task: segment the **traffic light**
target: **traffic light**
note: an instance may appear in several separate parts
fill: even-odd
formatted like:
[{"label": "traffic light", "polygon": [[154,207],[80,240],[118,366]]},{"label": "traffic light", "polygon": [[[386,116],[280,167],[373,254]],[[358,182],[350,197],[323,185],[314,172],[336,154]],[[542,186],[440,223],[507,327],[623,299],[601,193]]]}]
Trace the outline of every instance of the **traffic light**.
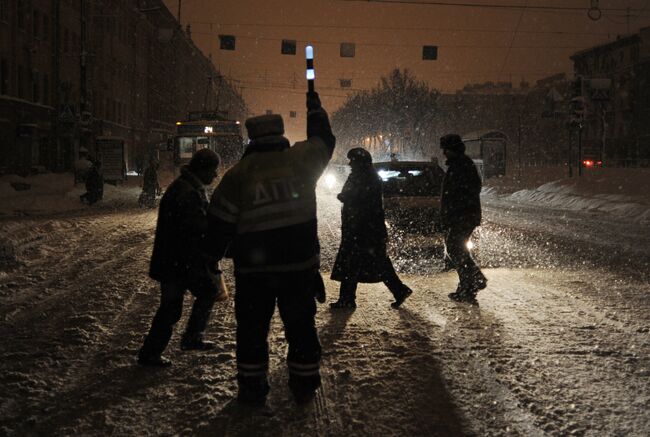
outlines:
[{"label": "traffic light", "polygon": [[581,76],[577,76],[574,81],[572,81],[571,85],[572,97],[578,97],[583,96],[583,92],[584,82],[582,77]]},{"label": "traffic light", "polygon": [[571,118],[571,124],[580,127],[582,127],[587,110],[586,106],[586,102],[585,98],[581,96],[577,96],[572,98],[570,102]]}]

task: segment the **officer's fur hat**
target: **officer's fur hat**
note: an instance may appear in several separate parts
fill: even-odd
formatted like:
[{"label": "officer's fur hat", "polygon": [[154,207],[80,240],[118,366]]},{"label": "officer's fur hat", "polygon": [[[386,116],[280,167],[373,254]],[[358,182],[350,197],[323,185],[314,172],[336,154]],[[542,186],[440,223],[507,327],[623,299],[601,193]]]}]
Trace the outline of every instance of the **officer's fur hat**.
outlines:
[{"label": "officer's fur hat", "polygon": [[248,136],[252,142],[258,143],[276,139],[283,136],[284,132],[284,124],[281,115],[277,114],[269,114],[249,118],[246,120],[245,125],[248,132]]},{"label": "officer's fur hat", "polygon": [[448,149],[454,151],[458,153],[465,153],[465,145],[461,138],[458,134],[447,134],[440,138],[440,149]]}]

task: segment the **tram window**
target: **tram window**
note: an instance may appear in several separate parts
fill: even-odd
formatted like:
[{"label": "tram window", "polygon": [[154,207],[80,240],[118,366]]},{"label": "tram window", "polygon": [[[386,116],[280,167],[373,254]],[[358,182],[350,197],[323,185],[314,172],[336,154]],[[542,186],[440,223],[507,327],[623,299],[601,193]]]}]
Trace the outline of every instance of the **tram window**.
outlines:
[{"label": "tram window", "polygon": [[181,137],[179,140],[179,154],[180,158],[191,158],[194,152],[194,147],[195,149],[193,138]]},{"label": "tram window", "polygon": [[465,142],[466,148],[465,154],[469,157],[473,159],[482,159],[481,152],[481,146],[479,141],[467,141]]}]

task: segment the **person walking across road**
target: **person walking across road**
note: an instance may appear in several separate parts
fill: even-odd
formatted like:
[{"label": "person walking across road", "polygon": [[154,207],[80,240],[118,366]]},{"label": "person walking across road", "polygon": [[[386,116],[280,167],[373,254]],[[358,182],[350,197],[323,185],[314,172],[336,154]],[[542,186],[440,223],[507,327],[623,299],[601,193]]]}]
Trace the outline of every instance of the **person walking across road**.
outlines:
[{"label": "person walking across road", "polygon": [[155,207],[156,201],[156,196],[160,190],[158,179],[158,173],[157,173],[159,165],[157,160],[152,156],[149,160],[148,165],[143,176],[143,188],[138,200],[139,206],[151,208]]},{"label": "person walking across road", "polygon": [[446,236],[445,240],[446,250],[459,277],[459,283],[456,291],[449,294],[449,298],[456,301],[477,304],[476,296],[479,290],[484,289],[487,284],[487,280],[473,259],[467,247],[467,243],[476,227],[480,225],[481,219],[481,212],[480,193],[482,185],[480,176],[472,159],[465,155],[465,145],[458,134],[448,134],[440,138],[440,146],[446,158],[447,169],[443,182],[442,190],[440,222]]},{"label": "person walking across road", "polygon": [[208,149],[201,149],[194,154],[188,165],[181,168],[181,174],[169,187],[161,199],[149,275],[153,279],[160,282],[161,300],[150,329],[138,354],[139,365],[164,367],[170,365],[171,361],[161,356],[172,335],[174,325],[180,320],[184,295],[187,289],[195,296],[191,314],[181,341],[181,350],[208,350],[214,347],[214,343],[204,340],[203,334],[215,301],[227,299],[228,294],[216,263],[207,258],[202,250],[208,229],[207,209],[208,201],[205,189],[215,179],[219,160],[218,154]]},{"label": "person walking across road", "polygon": [[85,175],[85,182],[86,192],[80,196],[80,200],[90,206],[103,199],[104,182],[102,169],[102,165],[100,159],[90,159],[92,164]]},{"label": "person walking across road", "polygon": [[370,283],[383,282],[393,295],[395,301],[390,305],[397,309],[412,292],[398,277],[387,253],[387,235],[382,198],[381,181],[373,167],[370,153],[362,148],[352,148],[347,155],[351,169],[351,173],[337,197],[342,203],[342,236],[331,279],[341,282],[339,299],[329,306],[334,309],[346,308],[351,309],[356,308],[356,291],[358,283]]},{"label": "person walking across road", "polygon": [[308,92],[307,97],[307,140],[296,143],[292,148],[284,135],[284,125],[281,115],[272,114],[250,118],[245,122],[250,142],[241,160],[225,174],[212,197],[209,211],[211,254],[220,260],[228,250],[234,261],[236,285],[235,295],[238,398],[243,403],[263,405],[270,387],[267,378],[269,359],[267,336],[271,319],[277,304],[284,325],[288,348],[287,362],[289,373],[289,386],[296,401],[302,403],[312,399],[321,382],[319,368],[321,349],[315,324],[316,299],[324,303],[324,285],[319,270],[320,264],[316,209],[316,184],[331,158],[335,145],[327,114],[322,108],[317,92]]}]

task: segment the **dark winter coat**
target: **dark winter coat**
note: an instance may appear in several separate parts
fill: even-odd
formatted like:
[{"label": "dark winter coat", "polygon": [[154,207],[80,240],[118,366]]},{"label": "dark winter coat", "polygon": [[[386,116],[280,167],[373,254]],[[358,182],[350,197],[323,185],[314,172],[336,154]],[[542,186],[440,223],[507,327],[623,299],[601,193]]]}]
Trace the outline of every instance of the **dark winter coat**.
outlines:
[{"label": "dark winter coat", "polygon": [[184,283],[202,278],[208,278],[212,279],[210,265],[202,250],[207,231],[207,215],[208,201],[204,186],[199,179],[185,166],[181,170],[181,175],[170,185],[161,199],[160,204],[153,251],[150,264],[150,277],[158,281],[171,281]]},{"label": "dark winter coat", "polygon": [[373,167],[368,167],[360,170],[353,170],[338,197],[343,204],[342,211],[342,231],[341,242],[331,277],[332,280],[367,283],[381,282],[387,261],[386,248],[387,233],[383,206],[381,182]]},{"label": "dark winter coat", "polygon": [[90,168],[86,174],[85,185],[87,191],[86,198],[89,204],[93,204],[103,198],[103,184],[104,186],[103,174],[100,167],[95,164],[93,164]]},{"label": "dark winter coat", "polygon": [[471,158],[463,154],[447,161],[448,168],[443,181],[441,201],[441,223],[444,228],[448,229],[453,226],[462,227],[475,227],[480,225],[481,219],[481,213],[480,194],[482,183],[476,167]]},{"label": "dark winter coat", "polygon": [[143,192],[144,192],[151,196],[155,196],[159,189],[157,170],[156,165],[150,164],[145,171],[143,177]]}]

